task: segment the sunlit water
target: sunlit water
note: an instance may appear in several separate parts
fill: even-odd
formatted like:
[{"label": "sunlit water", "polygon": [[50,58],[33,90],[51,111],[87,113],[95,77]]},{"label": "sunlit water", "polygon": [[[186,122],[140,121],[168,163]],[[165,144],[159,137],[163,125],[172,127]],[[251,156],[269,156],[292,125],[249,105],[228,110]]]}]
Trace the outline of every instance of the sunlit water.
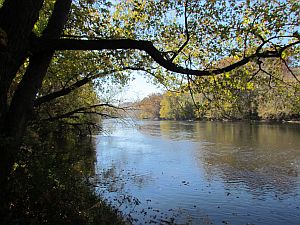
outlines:
[{"label": "sunlit water", "polygon": [[135,122],[136,126],[132,124],[117,124],[112,120],[106,120],[103,127],[111,131],[97,137],[97,155],[96,172],[99,181],[97,190],[109,201],[131,219],[134,224],[193,224],[278,225],[300,225],[300,125],[277,124],[275,125],[263,124],[208,122],[145,121]]}]

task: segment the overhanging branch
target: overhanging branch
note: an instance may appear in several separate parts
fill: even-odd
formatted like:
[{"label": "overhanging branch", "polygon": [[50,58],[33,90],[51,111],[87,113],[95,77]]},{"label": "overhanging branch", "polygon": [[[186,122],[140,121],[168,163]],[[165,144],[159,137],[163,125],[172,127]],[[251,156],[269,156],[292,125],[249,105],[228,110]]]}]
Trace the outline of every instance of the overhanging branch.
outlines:
[{"label": "overhanging branch", "polygon": [[172,62],[164,58],[162,52],[155,47],[152,42],[148,41],[141,40],[121,39],[113,39],[109,40],[105,39],[89,40],[67,39],[36,39],[32,44],[32,52],[48,51],[55,50],[110,50],[125,49],[123,50],[134,49],[144,51],[151,56],[153,60],[163,67],[168,70],[176,73],[192,75],[199,76],[205,76],[219,74],[226,72],[232,71],[234,69],[244,65],[256,58],[279,58],[282,52],[287,48],[300,43],[300,40],[293,43],[283,47],[277,51],[271,51],[267,50],[263,52],[257,52],[249,56],[245,57],[238,61],[228,66],[221,68],[209,70],[197,70],[185,68],[175,64]]},{"label": "overhanging branch", "polygon": [[75,118],[77,117],[73,115],[80,114],[95,114],[107,117],[115,118],[117,118],[113,116],[106,113],[99,112],[95,111],[90,111],[93,109],[105,107],[107,107],[119,110],[125,110],[125,108],[118,107],[108,103],[104,103],[100,104],[97,104],[79,108],[63,114],[52,117],[43,120],[49,121],[53,121],[61,119],[70,118],[74,117]]},{"label": "overhanging branch", "polygon": [[34,105],[35,107],[39,106],[44,103],[48,102],[54,99],[64,96],[81,87],[91,81],[97,78],[111,74],[115,72],[117,72],[120,70],[112,70],[110,71],[101,73],[97,73],[93,75],[92,74],[93,72],[90,73],[85,77],[80,80],[77,81],[69,86],[62,89],[45,95],[40,97],[35,100]]}]

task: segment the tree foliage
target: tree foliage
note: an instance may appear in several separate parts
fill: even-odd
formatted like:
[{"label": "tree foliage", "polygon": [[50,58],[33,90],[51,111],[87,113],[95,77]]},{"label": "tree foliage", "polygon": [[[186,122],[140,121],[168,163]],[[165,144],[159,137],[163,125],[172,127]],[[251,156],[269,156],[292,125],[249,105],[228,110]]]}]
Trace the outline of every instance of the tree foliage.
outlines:
[{"label": "tree foliage", "polygon": [[[300,95],[299,90],[300,85],[285,67],[279,60],[265,60],[264,67],[270,72],[264,73],[260,71],[255,71],[253,65],[244,66],[234,71],[219,75],[194,79],[190,78],[188,83],[183,84],[178,90],[170,91],[165,92],[160,102],[161,107],[160,112],[160,118],[165,119],[177,120],[196,119],[225,119],[229,120],[246,119],[288,120],[299,119],[300,117],[299,99]],[[299,76],[299,68],[293,68],[292,71],[297,79]],[[253,76],[256,72],[261,74]],[[152,106],[150,102],[148,105]],[[146,109],[141,108],[142,111]]]},{"label": "tree foliage", "polygon": [[169,92],[166,92],[163,96],[163,98],[161,102],[160,117],[164,119],[182,120],[189,119],[194,119],[195,109],[193,102],[189,93],[182,94]]}]

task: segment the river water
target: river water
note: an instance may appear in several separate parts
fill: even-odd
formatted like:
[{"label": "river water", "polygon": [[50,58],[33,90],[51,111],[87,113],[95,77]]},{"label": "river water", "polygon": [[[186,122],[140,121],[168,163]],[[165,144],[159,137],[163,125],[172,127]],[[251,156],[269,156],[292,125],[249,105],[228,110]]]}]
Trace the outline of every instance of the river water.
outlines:
[{"label": "river water", "polygon": [[192,224],[277,225],[300,225],[300,124],[268,124],[233,122],[189,122],[167,121],[136,121],[121,123],[114,120],[106,120],[103,125],[107,132],[96,137],[96,171],[98,183],[97,191],[114,206],[121,210],[134,224]]}]

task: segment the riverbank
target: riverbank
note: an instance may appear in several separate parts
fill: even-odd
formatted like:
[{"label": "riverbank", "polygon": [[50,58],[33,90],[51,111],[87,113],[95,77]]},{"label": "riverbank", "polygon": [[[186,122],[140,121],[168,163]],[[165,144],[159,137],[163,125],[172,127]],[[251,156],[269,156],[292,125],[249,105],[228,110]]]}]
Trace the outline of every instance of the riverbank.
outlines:
[{"label": "riverbank", "polygon": [[6,195],[6,199],[1,199],[0,224],[19,224],[24,225],[31,224],[82,224],[86,225],[101,224],[126,224],[120,213],[105,202],[95,193],[94,188],[88,181],[88,177],[95,174],[94,168],[95,154],[92,139],[87,138],[83,139],[66,137],[62,138],[53,138],[46,140],[30,136],[26,138],[25,142],[22,148],[22,153],[18,156],[18,160],[14,166],[14,170],[10,177],[5,190]]},{"label": "riverbank", "polygon": [[235,118],[231,119],[219,118],[199,118],[180,120],[169,119],[157,118],[152,118],[154,119],[148,118],[143,118],[142,120],[164,121],[185,121],[189,122],[198,121],[209,121],[228,122],[240,122],[259,123],[287,123],[296,124],[300,124],[300,119],[291,120],[285,119],[239,119]]}]

